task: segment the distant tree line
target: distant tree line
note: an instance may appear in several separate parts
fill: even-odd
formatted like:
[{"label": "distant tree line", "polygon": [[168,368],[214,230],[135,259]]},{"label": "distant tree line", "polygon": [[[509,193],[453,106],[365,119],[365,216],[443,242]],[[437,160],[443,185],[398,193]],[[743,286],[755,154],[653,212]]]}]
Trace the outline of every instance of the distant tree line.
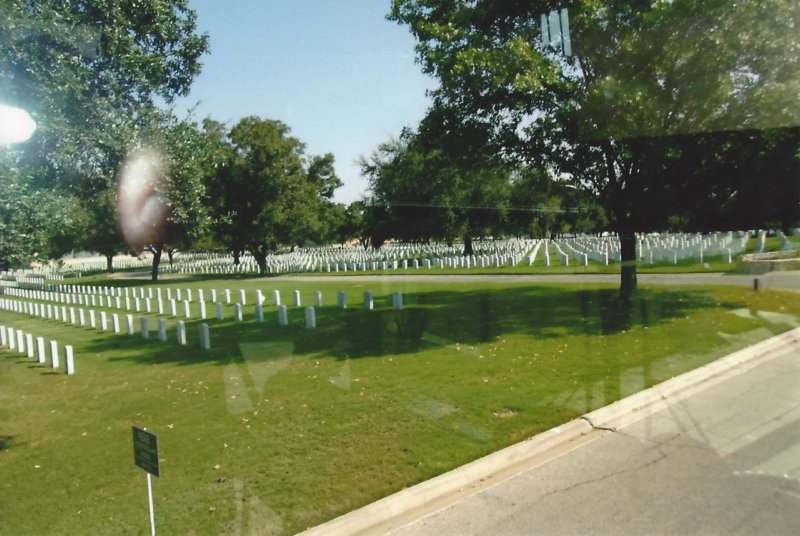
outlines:
[{"label": "distant tree line", "polygon": [[[0,269],[56,257],[72,250],[94,250],[106,256],[109,271],[115,255],[132,249],[152,251],[154,280],[163,254],[193,249],[230,251],[237,263],[245,252],[253,256],[263,273],[269,253],[302,245],[353,242],[378,249],[386,240],[461,242],[469,255],[475,238],[611,231],[619,234],[622,250],[621,294],[629,297],[636,287],[635,232],[791,227],[800,223],[800,59],[796,27],[800,4],[784,0],[732,4],[723,0],[676,0],[672,2],[566,2],[566,10],[552,13],[550,1],[394,0],[388,17],[410,28],[422,70],[440,81],[424,119],[360,160],[371,189],[366,197],[347,206],[332,201],[341,180],[335,175],[333,154],[310,155],[284,122],[249,116],[232,125],[176,117],[170,106],[178,96],[186,95],[208,49],[208,36],[196,31],[196,15],[183,0],[109,0],[104,3],[10,0],[0,4],[0,91],[5,103],[29,110],[40,126],[29,143],[0,149]],[[163,222],[134,243],[120,232],[118,175],[130,157],[147,148],[159,149],[147,200],[162,203]],[[541,26],[568,20],[570,42]]]},{"label": "distant tree line", "polygon": [[[587,0],[566,1],[559,11],[548,1],[393,0],[389,18],[407,26],[417,41],[417,58],[424,72],[438,80],[431,110],[415,134],[400,140],[400,146],[384,146],[366,164],[376,198],[383,204],[395,199],[406,202],[403,189],[386,184],[401,165],[416,174],[419,187],[425,180],[451,186],[437,188],[436,194],[446,190],[442,204],[461,205],[476,195],[488,200],[519,176],[548,176],[536,186],[538,200],[562,194],[565,181],[604,211],[608,229],[619,234],[622,254],[621,294],[629,297],[636,287],[635,233],[660,230],[792,226],[800,219],[799,143],[800,37],[796,28],[800,4],[790,0],[732,3],[726,0],[678,0],[667,2],[599,2]],[[468,234],[492,222],[454,211],[444,228]],[[417,204],[436,196],[421,188]],[[447,160],[445,169],[435,162]]]}]

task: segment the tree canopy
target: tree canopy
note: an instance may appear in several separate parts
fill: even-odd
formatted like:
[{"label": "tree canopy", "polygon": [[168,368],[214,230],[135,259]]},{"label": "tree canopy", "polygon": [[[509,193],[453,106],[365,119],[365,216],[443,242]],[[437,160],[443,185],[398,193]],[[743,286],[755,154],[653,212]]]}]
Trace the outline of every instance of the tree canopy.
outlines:
[{"label": "tree canopy", "polygon": [[[514,156],[550,169],[554,176],[565,177],[598,200],[608,217],[609,226],[620,235],[623,261],[621,293],[628,296],[635,288],[635,233],[661,229],[676,215],[692,216],[699,201],[726,183],[724,156],[730,155],[715,137],[705,137],[708,153],[692,152],[691,136],[743,130],[777,130],[776,136],[794,136],[784,130],[799,125],[800,111],[796,103],[800,85],[797,27],[800,11],[797,2],[773,0],[732,4],[723,0],[677,0],[670,2],[646,2],[578,0],[565,3],[565,10],[553,12],[549,1],[393,0],[390,18],[409,26],[417,41],[417,56],[423,71],[436,77],[441,84],[432,92],[437,106],[457,110],[461,125],[478,122],[491,128],[490,139],[498,154]],[[784,166],[778,183],[782,188],[791,169]],[[695,195],[691,199],[683,194],[688,188]],[[692,172],[684,175],[671,174],[676,170]],[[569,49],[562,45],[569,36]]]},{"label": "tree canopy", "polygon": [[39,126],[31,139],[13,155],[15,168],[20,169],[28,187],[72,197],[84,207],[85,221],[104,227],[102,235],[87,236],[86,247],[96,247],[108,255],[119,250],[121,243],[109,220],[113,203],[116,174],[127,154],[138,146],[143,132],[152,132],[152,117],[166,118],[156,107],[188,92],[191,81],[200,71],[199,58],[208,50],[208,36],[197,32],[194,13],[186,0],[44,0],[38,1],[10,0],[0,5],[0,93],[4,103],[27,110]]},{"label": "tree canopy", "polygon": [[237,255],[245,249],[253,255],[262,273],[266,272],[266,256],[281,246],[295,246],[310,241],[318,241],[325,232],[323,219],[330,206],[334,190],[342,184],[333,167],[334,159],[332,154],[307,158],[304,143],[290,135],[290,127],[279,121],[250,116],[242,119],[227,133],[221,124],[213,122],[207,124],[215,126],[216,151],[223,159],[209,183],[209,205],[213,207],[215,227],[218,239]]}]

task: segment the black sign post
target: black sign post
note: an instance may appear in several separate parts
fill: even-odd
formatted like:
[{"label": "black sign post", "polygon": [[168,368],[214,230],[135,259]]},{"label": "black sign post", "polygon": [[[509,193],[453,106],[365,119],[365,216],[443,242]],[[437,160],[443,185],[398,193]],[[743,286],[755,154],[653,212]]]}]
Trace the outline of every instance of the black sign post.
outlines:
[{"label": "black sign post", "polygon": [[147,475],[148,498],[150,515],[151,532],[151,536],[155,536],[155,527],[153,501],[151,479],[151,474],[160,478],[158,454],[157,436],[145,429],[132,426],[135,465],[146,471]]}]

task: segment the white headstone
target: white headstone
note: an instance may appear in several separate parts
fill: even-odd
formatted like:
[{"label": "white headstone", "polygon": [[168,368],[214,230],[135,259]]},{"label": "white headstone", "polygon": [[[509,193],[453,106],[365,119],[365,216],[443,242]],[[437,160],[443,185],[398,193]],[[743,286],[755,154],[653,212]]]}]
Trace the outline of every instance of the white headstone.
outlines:
[{"label": "white headstone", "polygon": [[394,292],[392,298],[393,305],[393,309],[398,311],[403,310],[403,300],[402,293],[400,292]]},{"label": "white headstone", "polygon": [[200,347],[205,350],[210,350],[210,337],[209,326],[205,323],[200,323]]},{"label": "white headstone", "polygon": [[149,338],[148,322],[147,317],[142,316],[144,317],[140,317],[140,329],[142,337],[142,338],[147,339]]},{"label": "white headstone", "polygon": [[113,313],[112,316],[112,329],[114,333],[119,333],[120,331],[119,316],[117,313]]},{"label": "white headstone", "polygon": [[188,300],[184,300],[183,303],[184,318],[190,318],[191,314],[190,307],[190,303]]},{"label": "white headstone", "polygon": [[179,345],[186,345],[186,330],[184,321],[181,320],[177,322],[177,341]]},{"label": "white headstone", "polygon": [[52,368],[56,369],[59,365],[59,361],[58,348],[57,341],[53,340],[49,341],[51,360],[51,364]]},{"label": "white headstone", "polygon": [[37,348],[38,363],[43,364],[46,362],[46,351],[45,342],[43,337],[36,337]]},{"label": "white headstone", "polygon": [[134,328],[133,315],[129,314],[126,314],[125,316],[127,335],[132,336],[135,334]]},{"label": "white headstone", "polygon": [[33,338],[32,334],[28,333],[25,336],[26,347],[27,357],[31,358],[35,357],[35,352],[33,344]]},{"label": "white headstone", "polygon": [[95,329],[96,327],[96,314],[94,310],[92,309],[93,310],[89,310],[89,324],[91,328]]},{"label": "white headstone", "polygon": [[301,301],[300,292],[299,290],[295,290],[294,292],[293,290],[293,306],[298,307],[302,306],[301,305]]},{"label": "white headstone", "polygon": [[273,301],[274,305],[278,306],[281,305],[281,301],[280,294],[279,290],[274,290],[273,293]]},{"label": "white headstone", "polygon": [[230,289],[225,289],[225,299],[226,303],[230,304],[231,302],[231,293]]},{"label": "white headstone", "polygon": [[167,338],[166,327],[166,320],[163,318],[158,318],[157,322],[158,328],[158,337],[161,342],[166,342]]},{"label": "white headstone", "polygon": [[288,314],[287,309],[285,305],[278,305],[278,318],[280,326],[288,326]]},{"label": "white headstone", "polygon": [[24,332],[21,330],[16,330],[16,335],[17,351],[20,353],[26,353],[25,344]]},{"label": "white headstone", "polygon": [[264,306],[259,303],[258,302],[255,306],[255,311],[256,321],[260,323],[264,321],[263,312],[263,307]]},{"label": "white headstone", "polygon": [[216,317],[219,321],[224,319],[223,304],[221,302],[216,302],[215,307],[216,311]]},{"label": "white headstone", "polygon": [[346,309],[346,295],[344,291],[339,291],[337,294],[337,299],[338,307],[342,309]]},{"label": "white headstone", "polygon": [[246,305],[246,293],[244,289],[240,289],[239,294],[239,303],[241,303],[241,305]]},{"label": "white headstone", "polygon": [[315,307],[322,307],[322,292],[320,291],[316,291],[314,297],[315,295],[315,299],[314,301]]},{"label": "white headstone", "polygon": [[305,307],[305,323],[307,329],[315,329],[316,327],[315,309],[312,307]]},{"label": "white headstone", "polygon": [[374,309],[373,308],[373,295],[371,291],[365,291],[363,295],[364,297],[364,308],[370,310]]},{"label": "white headstone", "polygon": [[75,371],[74,366],[74,362],[73,349],[71,345],[64,345],[65,353],[65,370],[67,375],[72,375]]},{"label": "white headstone", "polygon": [[199,308],[200,319],[206,319],[206,305],[204,301],[200,301],[198,302]]},{"label": "white headstone", "polygon": [[240,303],[236,303],[235,305],[234,303],[234,320],[237,321],[242,321],[242,306]]}]

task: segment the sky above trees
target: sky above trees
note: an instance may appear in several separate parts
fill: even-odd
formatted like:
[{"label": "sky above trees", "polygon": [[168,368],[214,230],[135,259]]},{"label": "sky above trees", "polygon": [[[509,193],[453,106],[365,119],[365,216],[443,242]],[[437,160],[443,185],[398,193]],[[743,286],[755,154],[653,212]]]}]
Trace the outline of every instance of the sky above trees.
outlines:
[{"label": "sky above trees", "polygon": [[310,154],[334,153],[336,170],[345,185],[336,192],[335,201],[348,202],[358,199],[368,186],[361,177],[357,161],[360,155],[367,155],[388,138],[399,135],[404,126],[415,125],[422,119],[429,104],[425,93],[435,82],[423,74],[414,60],[414,40],[407,28],[385,19],[390,7],[389,0],[227,0],[191,0],[189,6],[197,12],[198,30],[209,33],[211,53],[202,58],[203,72],[194,80],[189,96],[179,100],[176,110],[181,115],[196,105],[194,113],[197,120],[209,116],[232,127],[240,118],[253,115],[282,121],[291,127],[293,134],[307,143]]}]

